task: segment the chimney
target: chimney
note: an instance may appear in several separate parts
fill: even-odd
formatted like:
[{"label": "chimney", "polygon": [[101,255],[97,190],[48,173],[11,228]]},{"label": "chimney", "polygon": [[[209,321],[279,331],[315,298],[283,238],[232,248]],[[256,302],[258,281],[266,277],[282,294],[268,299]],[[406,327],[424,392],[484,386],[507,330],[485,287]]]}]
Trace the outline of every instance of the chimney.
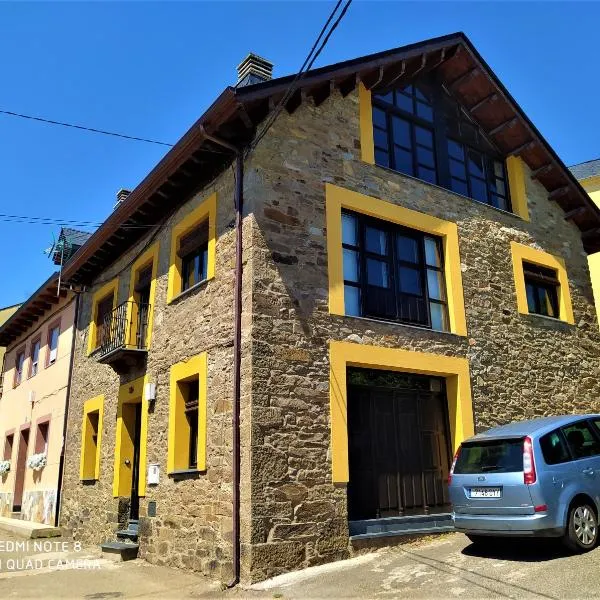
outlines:
[{"label": "chimney", "polygon": [[121,188],[117,193],[116,195],[117,199],[117,203],[115,204],[114,209],[116,209],[122,203],[126,200],[129,195],[130,195],[131,191],[126,189]]},{"label": "chimney", "polygon": [[251,53],[237,66],[238,80],[236,87],[241,87],[271,80],[272,78],[273,64],[265,59],[255,54]]}]

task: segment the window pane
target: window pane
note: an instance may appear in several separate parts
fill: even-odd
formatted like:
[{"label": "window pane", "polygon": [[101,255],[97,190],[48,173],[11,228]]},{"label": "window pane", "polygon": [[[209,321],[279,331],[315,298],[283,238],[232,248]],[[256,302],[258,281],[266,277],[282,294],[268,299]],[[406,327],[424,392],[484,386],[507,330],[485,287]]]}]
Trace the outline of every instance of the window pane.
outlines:
[{"label": "window pane", "polygon": [[394,149],[395,165],[395,169],[401,172],[411,175],[413,174],[412,154],[408,151],[404,150],[397,146],[395,146]]},{"label": "window pane", "polygon": [[490,184],[490,189],[494,192],[502,196],[506,196],[506,190],[504,180],[500,179],[494,179]]},{"label": "window pane", "polygon": [[551,465],[563,463],[569,461],[569,453],[558,431],[554,431],[543,436],[540,440],[540,444],[543,456],[546,464]]},{"label": "window pane", "polygon": [[344,280],[348,281],[357,282],[359,281],[358,252],[352,250],[344,249],[343,252],[343,262]]},{"label": "window pane", "polygon": [[408,122],[404,120],[397,117],[393,117],[392,122],[393,135],[393,139],[394,143],[403,146],[407,148],[411,148],[412,146],[410,131],[410,126]]},{"label": "window pane", "polygon": [[430,309],[431,321],[432,329],[439,331],[448,331],[449,329],[447,313],[447,309],[445,305],[440,304],[432,302],[430,302]]},{"label": "window pane", "polygon": [[433,121],[433,112],[431,106],[428,105],[421,102],[417,101],[417,115],[420,117],[429,121]]},{"label": "window pane", "polygon": [[437,181],[436,174],[434,170],[425,167],[419,166],[418,169],[418,177],[423,180],[435,184]]},{"label": "window pane", "polygon": [[393,104],[393,91],[383,94],[375,94],[374,97],[379,100],[386,103]]},{"label": "window pane", "polygon": [[504,173],[504,164],[498,161],[494,161],[494,173],[496,177],[501,178],[503,179],[505,174]]},{"label": "window pane", "polygon": [[344,289],[345,307],[345,314],[351,316],[360,316],[360,289],[356,287],[346,285]]},{"label": "window pane", "polygon": [[399,266],[399,288],[401,292],[413,294],[421,296],[422,295],[421,272],[420,270],[406,266]]},{"label": "window pane", "polygon": [[419,164],[425,166],[432,168],[435,166],[434,157],[433,152],[429,150],[419,146],[417,148],[417,156]]},{"label": "window pane", "polygon": [[424,127],[415,126],[415,138],[418,143],[426,146],[433,149],[433,136],[432,132],[427,129],[423,128]]},{"label": "window pane", "polygon": [[388,152],[380,150],[376,148],[375,151],[375,160],[376,164],[380,166],[388,167],[390,166],[389,161],[389,156]]},{"label": "window pane", "polygon": [[369,285],[386,288],[389,287],[388,266],[386,262],[375,259],[367,259],[367,281]]},{"label": "window pane", "polygon": [[484,181],[474,178],[470,178],[471,190],[471,197],[482,202],[487,203],[488,200],[487,195],[487,187]]},{"label": "window pane", "polygon": [[387,129],[386,113],[382,110],[376,107],[373,107],[373,124],[377,126],[382,129]]},{"label": "window pane", "polygon": [[460,178],[466,180],[466,171],[464,163],[450,158],[449,164],[450,168],[450,173],[452,176]]},{"label": "window pane", "polygon": [[468,197],[468,188],[466,182],[458,179],[452,178],[451,181],[451,189],[455,192],[463,195]]},{"label": "window pane", "polygon": [[600,454],[600,444],[593,435],[591,430],[586,422],[578,422],[563,428],[562,430],[565,436],[572,455],[575,460]]},{"label": "window pane", "polygon": [[462,145],[452,140],[448,140],[448,151],[450,156],[464,162],[464,154]]},{"label": "window pane", "polygon": [[388,146],[388,142],[387,131],[374,127],[374,145],[382,148],[383,149],[387,150]]},{"label": "window pane", "polygon": [[423,90],[418,87],[414,88],[417,99],[424,101],[422,102],[430,103],[430,98]]},{"label": "window pane", "polygon": [[531,313],[536,313],[537,310],[536,305],[536,287],[532,284],[526,282],[526,294],[527,298],[528,310]]},{"label": "window pane", "polygon": [[387,251],[387,233],[384,231],[368,225],[365,229],[365,239],[366,251],[376,253],[381,255],[385,255]]},{"label": "window pane", "polygon": [[557,307],[556,296],[556,288],[552,289],[542,286],[538,287],[538,292],[540,311],[542,315],[558,318],[556,307]]},{"label": "window pane", "polygon": [[413,238],[401,235],[397,235],[397,246],[398,258],[403,261],[415,263],[419,262],[418,255],[419,257],[418,248],[418,242]]},{"label": "window pane", "polygon": [[497,208],[504,210],[508,210],[508,205],[505,197],[494,195],[496,194],[491,194],[491,205]]},{"label": "window pane", "polygon": [[483,177],[484,175],[483,159],[480,154],[472,150],[468,150],[468,158],[469,172],[474,175],[479,177]]},{"label": "window pane", "polygon": [[428,289],[429,297],[433,299],[441,300],[445,300],[444,285],[443,276],[442,272],[429,269],[427,272]]},{"label": "window pane", "polygon": [[440,267],[442,266],[441,262],[440,247],[437,241],[433,238],[425,237],[424,241],[425,243],[425,259],[427,265],[432,266]]},{"label": "window pane", "polygon": [[411,113],[413,113],[413,102],[412,98],[407,96],[402,93],[396,93],[396,104],[399,108]]},{"label": "window pane", "polygon": [[357,238],[357,225],[356,218],[352,215],[346,214],[342,214],[342,242],[345,244],[356,246],[358,245]]}]

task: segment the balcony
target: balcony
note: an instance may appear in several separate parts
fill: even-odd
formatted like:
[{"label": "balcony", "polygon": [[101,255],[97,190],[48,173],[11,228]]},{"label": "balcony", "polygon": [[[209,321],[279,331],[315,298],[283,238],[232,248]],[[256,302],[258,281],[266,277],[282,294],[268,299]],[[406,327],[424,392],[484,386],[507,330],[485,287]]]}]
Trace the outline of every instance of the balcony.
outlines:
[{"label": "balcony", "polygon": [[141,366],[145,362],[147,355],[147,343],[148,322],[150,311],[150,305],[131,301],[127,301],[118,306],[104,317],[97,330],[98,347],[94,352],[94,356],[98,362],[109,365],[118,372]]}]

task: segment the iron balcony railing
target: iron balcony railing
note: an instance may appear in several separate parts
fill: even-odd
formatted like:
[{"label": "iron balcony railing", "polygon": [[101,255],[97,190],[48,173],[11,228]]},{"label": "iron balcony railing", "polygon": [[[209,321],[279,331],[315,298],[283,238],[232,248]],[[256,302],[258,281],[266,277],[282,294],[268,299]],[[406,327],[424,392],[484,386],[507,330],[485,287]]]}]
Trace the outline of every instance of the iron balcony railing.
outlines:
[{"label": "iron balcony railing", "polygon": [[150,305],[130,301],[126,301],[118,306],[110,313],[106,314],[98,328],[97,334],[98,344],[98,359],[119,350],[145,350],[148,327],[148,319],[150,312]]}]

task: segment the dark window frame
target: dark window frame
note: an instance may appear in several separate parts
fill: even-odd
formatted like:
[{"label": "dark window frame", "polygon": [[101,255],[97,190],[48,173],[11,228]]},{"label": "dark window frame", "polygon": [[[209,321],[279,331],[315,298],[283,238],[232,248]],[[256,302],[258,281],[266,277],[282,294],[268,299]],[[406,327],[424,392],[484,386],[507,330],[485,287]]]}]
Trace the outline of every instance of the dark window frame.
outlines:
[{"label": "dark window frame", "polygon": [[[178,242],[178,255],[181,262],[181,291],[182,293],[200,284],[208,279],[208,264],[209,222],[207,218],[195,225],[179,237]],[[191,248],[187,238],[196,238],[195,242]],[[181,246],[187,246],[185,249]]]},{"label": "dark window frame", "polygon": [[[182,382],[185,391],[184,396],[184,408],[187,424],[189,429],[188,452],[188,468],[191,470],[197,470],[198,466],[197,461],[199,425],[200,376],[195,376]],[[190,396],[193,389],[194,395]]]},{"label": "dark window frame", "polygon": [[[31,378],[38,374],[40,370],[40,362],[42,347],[42,337],[43,336],[39,335],[30,342],[29,357],[28,378]],[[38,345],[37,356],[37,360],[34,362],[34,350],[37,343]],[[35,373],[34,370],[34,365],[35,363]]]},{"label": "dark window frame", "polygon": [[[47,337],[47,348],[45,364],[46,368],[56,363],[58,359],[58,350],[61,331],[61,318],[52,323],[48,326]],[[56,355],[53,361],[51,358],[52,348],[52,335],[55,330],[58,331],[56,339]]]},{"label": "dark window frame", "polygon": [[[17,387],[22,383],[23,379],[23,375],[26,357],[25,346],[24,346],[15,353],[15,370],[13,384],[13,388]],[[20,357],[22,357],[22,361],[20,371],[18,367],[20,361],[19,360]]]},{"label": "dark window frame", "polygon": [[[523,261],[523,271],[527,303],[529,314],[534,314],[551,318],[560,319],[560,281],[558,277],[558,272],[554,269],[532,263],[528,261]],[[547,314],[542,307],[542,301],[540,297],[540,291],[547,292],[551,307],[555,314]],[[534,289],[533,302],[532,308],[528,291],[528,285]]]},{"label": "dark window frame", "polygon": [[[449,320],[448,298],[444,265],[445,260],[442,240],[438,237],[427,233],[353,211],[342,210],[342,218],[349,216],[355,219],[357,245],[346,243],[342,238],[342,251],[349,250],[358,254],[358,281],[344,280],[344,290],[347,286],[359,289],[360,317],[370,318],[426,328],[436,331],[450,331]],[[372,314],[367,305],[366,300],[370,287],[385,290],[393,297],[393,306],[395,313],[395,318]],[[366,249],[366,231],[369,226],[386,232],[388,249],[386,254],[377,254]],[[367,263],[369,259],[387,264],[388,284],[387,289],[368,283]],[[400,282],[399,271],[402,267],[419,272],[421,295],[400,290]],[[415,303],[421,302],[425,311],[425,321],[402,317],[402,299],[413,298]],[[415,240],[418,255],[416,262],[398,258],[398,237]],[[434,240],[440,261],[440,266],[427,264],[425,245],[425,239]],[[432,297],[429,290],[428,271],[432,271],[438,274],[443,300]],[[445,328],[440,330],[433,328],[430,303],[442,306],[442,317]]]},{"label": "dark window frame", "polygon": [[[484,204],[509,212],[513,212],[510,196],[509,180],[504,156],[492,146],[480,129],[464,112],[459,102],[442,89],[441,85],[433,76],[429,76],[400,88],[390,89],[371,94],[374,153],[376,164],[439,186]],[[399,118],[409,123],[412,145],[412,172],[408,173],[397,168],[394,146],[393,118]],[[419,176],[415,134],[415,127],[424,128],[431,132],[433,141],[434,167],[436,182]],[[452,188],[452,179],[460,179],[451,175],[450,165],[452,160],[459,160],[451,157],[448,148],[448,141],[460,144],[463,148],[463,154],[467,195]],[[469,175],[469,150],[484,157],[484,176]],[[486,201],[473,197],[472,178],[477,179],[485,184],[486,192]],[[432,111],[432,121],[417,114],[417,102],[430,106]],[[406,99],[412,97],[412,111],[400,107],[397,97]],[[385,129],[376,122],[375,110],[384,111],[386,125]],[[383,132],[387,139],[387,147],[383,148],[377,141],[377,131]],[[475,141],[467,139],[464,130],[468,128],[473,129],[477,132]],[[503,182],[504,194],[499,193],[491,187],[497,180]],[[502,177],[497,176],[494,171],[494,161],[502,165]],[[494,203],[495,197],[502,198],[506,206],[498,206],[501,202]],[[429,94],[429,104],[424,100]],[[409,88],[410,94],[404,93]],[[450,104],[453,110],[448,110]]]}]

